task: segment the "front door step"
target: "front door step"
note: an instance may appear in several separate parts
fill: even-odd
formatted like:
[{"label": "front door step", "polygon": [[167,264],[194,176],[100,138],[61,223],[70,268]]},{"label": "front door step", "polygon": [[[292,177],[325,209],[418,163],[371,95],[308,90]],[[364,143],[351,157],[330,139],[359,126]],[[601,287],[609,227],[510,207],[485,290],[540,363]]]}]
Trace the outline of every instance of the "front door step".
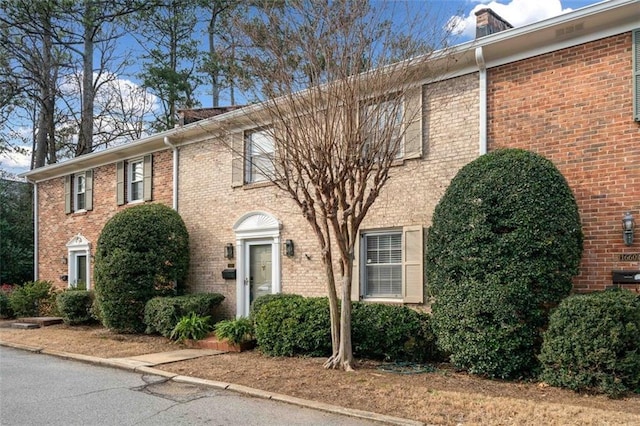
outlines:
[{"label": "front door step", "polygon": [[63,323],[63,319],[59,317],[28,317],[26,318],[18,318],[18,323],[25,323],[36,324],[42,327]]},{"label": "front door step", "polygon": [[15,322],[17,323],[12,323],[11,327],[13,328],[22,329],[35,329],[40,328],[40,324],[21,322]]}]

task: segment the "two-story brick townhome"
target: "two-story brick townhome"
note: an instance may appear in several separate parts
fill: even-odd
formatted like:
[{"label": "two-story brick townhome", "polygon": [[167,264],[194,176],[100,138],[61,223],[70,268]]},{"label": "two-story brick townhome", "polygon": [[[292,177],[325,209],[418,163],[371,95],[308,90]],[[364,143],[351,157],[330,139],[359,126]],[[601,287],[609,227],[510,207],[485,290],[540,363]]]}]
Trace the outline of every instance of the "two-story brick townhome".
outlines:
[{"label": "two-story brick townhome", "polygon": [[[585,230],[585,254],[576,290],[602,289],[612,284],[612,270],[640,270],[639,260],[635,260],[639,238],[629,247],[622,242],[621,218],[626,211],[640,217],[640,149],[638,121],[634,121],[633,104],[640,102],[638,84],[638,38],[631,34],[640,27],[640,1],[613,0],[513,30],[489,10],[478,15],[478,39],[455,47],[456,63],[441,80],[410,81],[415,90],[409,97],[420,106],[419,139],[392,170],[392,177],[362,225],[355,261],[353,298],[420,305],[427,301],[422,272],[423,237],[434,209],[452,177],[465,164],[490,149],[501,147],[523,147],[537,151],[554,161],[566,177],[577,198]],[[249,168],[211,136],[211,129],[225,127],[230,141],[244,145],[244,162],[251,165],[253,142],[265,135],[242,119],[247,113],[241,108],[126,145],[29,172],[25,176],[36,185],[36,276],[65,286],[85,277],[91,285],[91,251],[106,220],[121,208],[142,201],[129,198],[140,186],[151,202],[162,202],[177,208],[190,232],[191,262],[188,285],[192,291],[213,291],[225,294],[225,314],[246,315],[252,298],[259,294],[283,292],[310,295],[325,295],[324,275],[315,238],[294,203],[268,183],[256,181]],[[371,271],[383,265],[394,277],[383,284]],[[388,262],[375,261],[374,250],[386,250]],[[149,153],[153,155],[151,172],[144,173]],[[85,194],[84,210],[73,201]]]}]

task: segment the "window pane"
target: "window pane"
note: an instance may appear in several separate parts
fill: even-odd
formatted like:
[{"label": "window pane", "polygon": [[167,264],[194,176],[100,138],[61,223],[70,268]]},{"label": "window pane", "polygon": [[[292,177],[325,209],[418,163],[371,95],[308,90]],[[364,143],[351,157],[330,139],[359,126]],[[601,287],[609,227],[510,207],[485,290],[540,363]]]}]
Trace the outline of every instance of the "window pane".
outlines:
[{"label": "window pane", "polygon": [[143,187],[142,182],[132,182],[131,185],[131,200],[138,200],[142,199],[142,191]]},{"label": "window pane", "polygon": [[365,235],[366,251],[366,265],[365,269],[366,277],[365,283],[366,287],[365,296],[374,297],[400,298],[402,294],[402,237],[401,233],[391,233],[387,234]]},{"label": "window pane", "polygon": [[266,181],[273,175],[274,169],[273,159],[274,147],[273,139],[267,130],[262,130],[251,133],[248,137],[247,154],[247,182],[253,182]]},{"label": "window pane", "polygon": [[137,162],[132,164],[132,182],[138,182],[143,180],[143,163],[141,162]]},{"label": "window pane", "polygon": [[75,176],[76,180],[76,192],[79,193],[84,193],[85,191],[85,177],[81,175],[77,175]]}]

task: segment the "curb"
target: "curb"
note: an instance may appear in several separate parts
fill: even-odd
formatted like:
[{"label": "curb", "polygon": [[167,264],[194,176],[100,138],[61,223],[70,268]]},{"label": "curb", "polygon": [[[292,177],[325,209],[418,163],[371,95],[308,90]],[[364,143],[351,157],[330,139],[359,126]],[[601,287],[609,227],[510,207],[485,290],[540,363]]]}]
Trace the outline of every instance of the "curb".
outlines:
[{"label": "curb", "polygon": [[334,405],[271,392],[240,385],[188,376],[184,376],[147,366],[136,366],[128,365],[117,359],[112,360],[93,356],[71,353],[32,346],[0,341],[1,346],[73,360],[102,366],[128,370],[134,372],[159,376],[176,382],[209,387],[222,390],[227,390],[244,395],[281,402],[321,411],[389,424],[404,426],[424,426],[423,422],[354,409]]}]

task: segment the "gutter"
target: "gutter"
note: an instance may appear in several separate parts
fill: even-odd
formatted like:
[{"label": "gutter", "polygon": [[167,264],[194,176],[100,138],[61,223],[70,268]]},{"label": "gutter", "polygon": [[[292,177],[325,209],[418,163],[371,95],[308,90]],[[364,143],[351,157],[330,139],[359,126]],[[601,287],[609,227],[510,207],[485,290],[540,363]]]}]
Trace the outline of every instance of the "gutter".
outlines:
[{"label": "gutter", "polygon": [[173,157],[173,163],[172,172],[173,176],[172,181],[172,207],[176,212],[178,209],[178,180],[179,172],[178,174],[179,156],[179,152],[177,146],[171,142],[168,136],[164,136],[164,143],[172,149]]},{"label": "gutter", "polygon": [[483,155],[487,153],[487,70],[482,46],[480,46],[475,49],[475,57],[479,72],[479,155]]}]

